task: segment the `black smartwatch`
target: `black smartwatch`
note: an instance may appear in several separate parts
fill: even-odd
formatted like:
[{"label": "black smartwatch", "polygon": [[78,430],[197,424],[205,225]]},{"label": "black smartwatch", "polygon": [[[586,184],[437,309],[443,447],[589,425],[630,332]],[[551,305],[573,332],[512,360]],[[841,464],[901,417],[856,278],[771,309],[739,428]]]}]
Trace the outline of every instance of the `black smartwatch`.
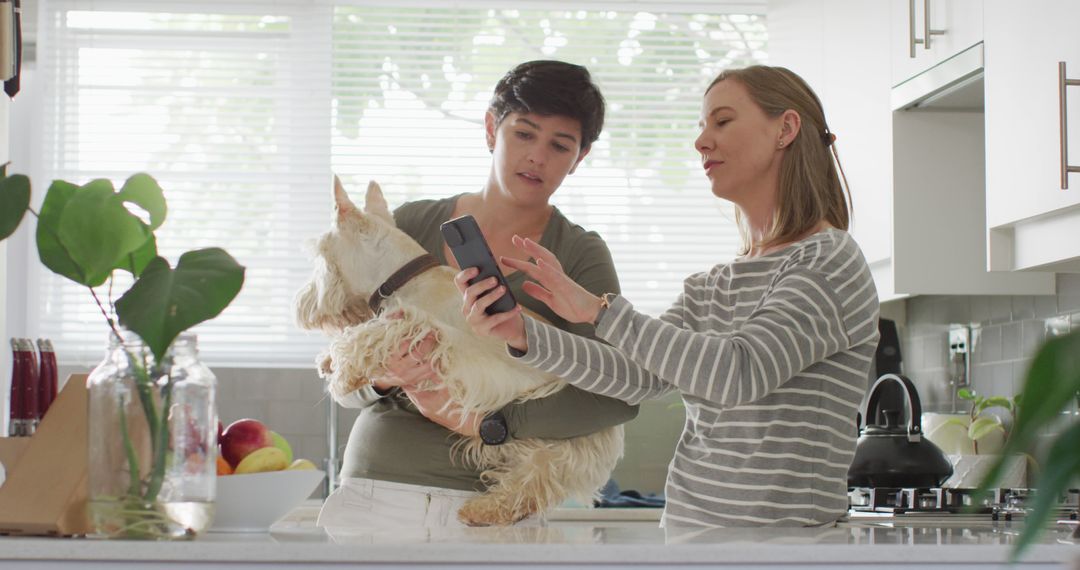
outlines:
[{"label": "black smartwatch", "polygon": [[507,422],[503,414],[499,410],[489,414],[480,422],[479,429],[479,436],[484,444],[493,446],[502,444],[507,441],[509,434]]}]

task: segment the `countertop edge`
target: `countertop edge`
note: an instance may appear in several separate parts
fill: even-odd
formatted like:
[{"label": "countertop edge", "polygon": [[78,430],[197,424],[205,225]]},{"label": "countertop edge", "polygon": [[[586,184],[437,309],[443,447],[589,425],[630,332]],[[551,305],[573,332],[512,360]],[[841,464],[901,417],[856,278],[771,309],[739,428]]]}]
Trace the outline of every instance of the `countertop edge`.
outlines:
[{"label": "countertop edge", "polygon": [[[525,559],[547,563],[651,563],[733,565],[751,563],[766,564],[866,562],[869,552],[864,548],[852,548],[853,544],[795,544],[738,542],[715,544],[488,544],[466,543],[400,544],[365,544],[268,541],[153,543],[72,539],[61,541],[44,538],[7,538],[1,542],[0,561],[59,560],[104,561],[184,561],[194,563],[229,562],[318,563],[378,563],[382,562],[451,563],[457,562],[520,563]],[[1006,545],[976,544],[966,545],[868,544],[877,560],[896,560],[906,564],[979,563],[1006,563],[1013,547]],[[1045,545],[1033,546],[1021,561],[1028,563],[1062,562],[1080,556],[1080,550],[1071,544]]]}]

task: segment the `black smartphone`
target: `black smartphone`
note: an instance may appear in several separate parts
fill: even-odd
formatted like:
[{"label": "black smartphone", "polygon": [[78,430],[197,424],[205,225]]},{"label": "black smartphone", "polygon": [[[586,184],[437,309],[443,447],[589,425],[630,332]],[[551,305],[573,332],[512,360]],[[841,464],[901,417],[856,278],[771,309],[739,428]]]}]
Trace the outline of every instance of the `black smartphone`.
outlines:
[{"label": "black smartphone", "polygon": [[480,273],[468,282],[469,285],[491,277],[496,277],[499,283],[505,287],[505,293],[494,303],[486,308],[485,313],[490,314],[502,313],[513,309],[517,304],[505,277],[502,273],[475,219],[469,214],[444,222],[440,229],[460,268],[477,267]]}]

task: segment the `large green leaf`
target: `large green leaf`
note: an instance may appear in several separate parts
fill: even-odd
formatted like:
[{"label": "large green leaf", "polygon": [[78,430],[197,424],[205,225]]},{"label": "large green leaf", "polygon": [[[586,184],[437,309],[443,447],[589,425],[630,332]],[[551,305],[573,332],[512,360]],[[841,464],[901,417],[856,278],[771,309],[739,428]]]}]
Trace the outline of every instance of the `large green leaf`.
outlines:
[{"label": "large green leaf", "polygon": [[149,233],[149,237],[141,247],[125,256],[121,259],[116,268],[130,272],[133,276],[138,277],[149,263],[152,260],[157,256],[156,239],[153,233]]},{"label": "large green leaf", "polygon": [[1055,338],[1046,342],[1036,355],[1028,371],[1022,393],[1029,395],[1020,407],[1013,433],[1012,439],[1028,443],[1050,422],[1058,415],[1059,411],[1075,397],[1076,386],[1066,377],[1062,368],[1063,353],[1071,349],[1073,335]]},{"label": "large green leaf", "polygon": [[158,257],[152,260],[135,283],[115,304],[121,324],[139,335],[160,362],[170,344],[182,332],[199,323],[217,316],[238,295],[244,280],[244,269],[224,250],[218,248],[200,249],[182,255],[174,271],[164,258]]},{"label": "large green leaf", "polygon": [[81,268],[83,275],[82,284],[92,287],[101,285],[128,254],[142,247],[151,235],[145,224],[136,216],[128,211],[108,180],[99,179],[82,186],[69,200],[60,217],[58,236],[74,262]]},{"label": "large green leaf", "polygon": [[30,182],[27,176],[17,174],[9,177],[0,175],[0,240],[5,239],[14,233],[18,227],[29,206],[30,196]]},{"label": "large green leaf", "polygon": [[[1061,411],[1074,402],[1080,387],[1080,330],[1070,334],[1048,340],[1037,353],[1027,375],[1018,409],[1017,421],[999,459],[979,486],[980,492],[993,487],[1002,474],[1007,457],[1014,454],[1023,454],[1035,447],[1036,438],[1042,436],[1045,427],[1059,421]],[[1075,424],[1056,437],[1042,466],[1042,474],[1034,486],[1039,491],[1035,496],[1035,503],[1012,554],[1014,562],[1028,548],[1043,530],[1045,521],[1052,513],[1061,492],[1070,487],[1080,473],[1080,424]]]},{"label": "large green leaf", "polygon": [[1039,535],[1043,531],[1046,519],[1050,517],[1059,503],[1059,497],[1069,488],[1080,472],[1080,453],[1076,453],[1080,446],[1080,424],[1074,424],[1067,430],[1056,437],[1049,452],[1050,459],[1045,465],[1043,471],[1034,486],[1037,490],[1032,510],[1025,523],[1024,528],[1012,554],[1013,561],[1017,560],[1023,552]]},{"label": "large green leaf", "polygon": [[49,269],[78,283],[84,283],[84,274],[82,269],[71,256],[59,239],[59,232],[61,216],[69,201],[79,188],[75,185],[61,180],[56,180],[50,185],[39,213],[36,235],[37,248],[40,260]]},{"label": "large green leaf", "polygon": [[144,173],[137,173],[126,180],[118,195],[121,200],[137,204],[149,214],[150,220],[149,229],[153,231],[160,227],[166,218],[167,210],[166,202],[162,190],[154,178]]},{"label": "large green leaf", "polygon": [[1020,408],[1016,425],[1010,440],[1020,437],[1017,445],[1023,444],[1023,450],[1040,434],[1043,427],[1056,420],[1063,409],[1075,401],[1077,391],[1080,386],[1080,334],[1076,332],[1066,336],[1054,338],[1046,342],[1035,358],[1029,371],[1022,393],[1026,395]]}]

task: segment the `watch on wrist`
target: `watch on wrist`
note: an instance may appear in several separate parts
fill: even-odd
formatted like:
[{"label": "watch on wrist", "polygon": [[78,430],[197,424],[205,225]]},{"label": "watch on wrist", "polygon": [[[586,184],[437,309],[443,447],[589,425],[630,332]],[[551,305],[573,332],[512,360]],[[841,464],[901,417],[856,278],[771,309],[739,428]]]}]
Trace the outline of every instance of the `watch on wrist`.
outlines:
[{"label": "watch on wrist", "polygon": [[486,415],[480,423],[478,430],[479,436],[484,444],[489,445],[501,445],[507,441],[509,434],[507,422],[503,414],[499,410]]},{"label": "watch on wrist", "polygon": [[611,304],[618,295],[617,293],[608,292],[600,296],[600,307],[593,325],[598,324],[605,312],[610,308]]}]

